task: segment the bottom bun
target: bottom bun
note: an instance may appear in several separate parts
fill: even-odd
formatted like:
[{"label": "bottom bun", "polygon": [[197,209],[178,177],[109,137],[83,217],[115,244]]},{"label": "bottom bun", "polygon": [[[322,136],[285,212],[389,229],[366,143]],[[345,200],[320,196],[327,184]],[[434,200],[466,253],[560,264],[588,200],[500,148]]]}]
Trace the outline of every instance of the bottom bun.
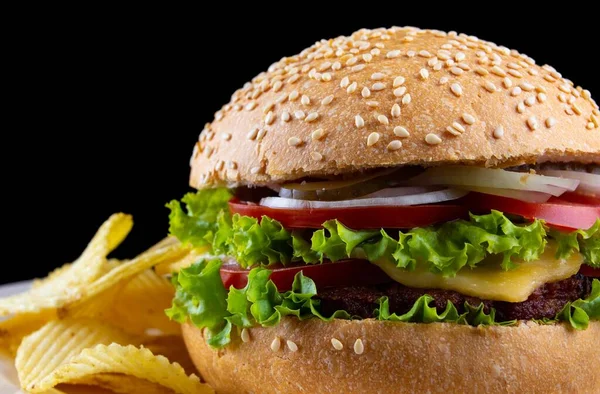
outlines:
[{"label": "bottom bun", "polygon": [[[184,338],[192,359],[202,376],[219,394],[262,393],[434,393],[600,393],[600,353],[597,348],[600,341],[600,323],[595,322],[585,331],[575,331],[564,325],[540,325],[530,322],[513,327],[475,327],[442,323],[424,324],[385,322],[370,319],[357,321],[335,320],[329,323],[314,319],[301,322],[293,318],[286,318],[278,326],[271,328],[251,328],[246,343],[232,332],[232,341],[226,348],[214,349],[206,344],[203,331],[190,324],[185,324],[182,329]],[[332,344],[333,337],[339,341],[344,347],[338,351]]]}]

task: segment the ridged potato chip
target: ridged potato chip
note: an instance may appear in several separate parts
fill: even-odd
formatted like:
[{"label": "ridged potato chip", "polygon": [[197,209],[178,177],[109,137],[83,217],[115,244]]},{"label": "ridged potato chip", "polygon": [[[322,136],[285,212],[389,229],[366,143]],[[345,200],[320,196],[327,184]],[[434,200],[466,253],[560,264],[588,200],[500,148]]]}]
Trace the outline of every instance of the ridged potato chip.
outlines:
[{"label": "ridged potato chip", "polygon": [[114,214],[101,226],[82,254],[75,262],[56,271],[47,278],[37,282],[35,287],[27,292],[13,296],[0,299],[0,316],[21,313],[35,313],[47,309],[57,308],[72,300],[79,298],[86,287],[107,272],[106,256],[120,244],[132,228],[133,222],[130,215],[120,214]]},{"label": "ridged potato chip", "polygon": [[0,350],[11,357],[15,356],[18,347],[24,337],[39,329],[47,322],[56,318],[56,314],[54,310],[50,310],[40,313],[32,313],[20,314],[0,322]]},{"label": "ridged potato chip", "polygon": [[177,363],[183,367],[185,371],[189,374],[197,372],[195,367],[190,357],[182,337],[180,336],[169,335],[167,336],[159,336],[151,338],[145,340],[143,345],[154,353],[152,354],[165,356],[169,361]]},{"label": "ridged potato chip", "polygon": [[178,271],[191,265],[200,259],[205,257],[210,258],[215,258],[211,255],[207,255],[204,251],[193,250],[186,253],[178,258],[167,261],[162,263],[155,266],[155,270],[157,274],[163,276],[171,274]]},{"label": "ridged potato chip", "polygon": [[47,383],[47,377],[62,365],[81,353],[85,349],[101,344],[119,343],[124,344],[141,344],[141,339],[125,333],[121,330],[93,319],[68,319],[52,321],[39,330],[23,339],[17,351],[15,363],[19,379],[23,388],[32,392],[41,392],[57,385]]},{"label": "ridged potato chip", "polygon": [[107,320],[133,333],[144,334],[151,332],[155,334],[157,329],[162,335],[181,335],[180,325],[166,317],[164,310],[170,307],[175,291],[174,286],[166,279],[158,275],[150,268],[134,276],[116,295],[117,301],[107,311]]},{"label": "ridged potato chip", "polygon": [[[68,394],[72,394],[73,387],[100,390],[104,393],[132,393],[155,394],[173,394],[173,390],[152,382],[126,375],[111,373],[98,373],[100,374],[87,375],[79,379],[74,379],[68,384],[61,385],[62,389],[68,392]],[[75,391],[81,393],[89,394],[88,391]]]}]

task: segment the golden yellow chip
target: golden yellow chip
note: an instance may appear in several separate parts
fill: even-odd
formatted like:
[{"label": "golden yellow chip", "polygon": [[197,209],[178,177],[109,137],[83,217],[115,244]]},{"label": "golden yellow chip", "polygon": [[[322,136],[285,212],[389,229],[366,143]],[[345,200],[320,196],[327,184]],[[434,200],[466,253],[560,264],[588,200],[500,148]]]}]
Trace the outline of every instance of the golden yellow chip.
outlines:
[{"label": "golden yellow chip", "polygon": [[6,320],[0,321],[0,350],[4,353],[14,358],[17,349],[23,338],[42,327],[47,322],[56,318],[55,310],[49,310],[41,313],[29,313],[17,315]]},{"label": "golden yellow chip", "polygon": [[190,357],[182,337],[170,335],[171,336],[160,336],[144,340],[143,346],[152,351],[153,354],[165,356],[170,362],[175,362],[182,366],[188,374],[197,373],[197,371]]},{"label": "golden yellow chip", "polygon": [[50,322],[37,331],[23,339],[17,351],[15,364],[21,385],[26,390],[38,392],[52,387],[56,384],[47,385],[46,381],[48,376],[59,367],[78,355],[85,349],[101,344],[119,343],[124,344],[139,344],[142,340],[113,327],[93,319],[67,319]]},{"label": "golden yellow chip", "polygon": [[214,258],[214,256],[206,254],[206,250],[194,250],[186,253],[178,258],[167,261],[162,263],[155,266],[155,270],[157,274],[163,276],[171,274],[178,271],[191,265],[197,261],[203,258]]},{"label": "golden yellow chip", "polygon": [[21,313],[33,313],[62,306],[68,301],[79,298],[86,287],[108,271],[106,263],[106,256],[120,244],[129,232],[133,224],[131,216],[123,214],[115,214],[110,217],[99,229],[80,257],[75,262],[56,271],[48,278],[37,282],[35,287],[27,292],[6,298],[0,299],[0,316]]},{"label": "golden yellow chip", "polygon": [[[75,393],[90,394],[90,389],[103,390],[102,393],[132,393],[155,394],[173,394],[173,390],[152,382],[127,375],[108,373],[101,373],[97,374],[84,376],[78,379],[72,379],[72,383],[60,385],[62,389],[69,394],[73,394],[73,387],[82,387],[86,389],[85,391],[75,391]],[[71,385],[75,382],[75,386]]]},{"label": "golden yellow chip", "polygon": [[159,276],[150,268],[134,276],[119,292],[115,297],[117,301],[107,310],[106,319],[116,325],[134,333],[143,334],[181,335],[180,325],[166,317],[164,310],[170,307],[175,292],[174,287],[167,279]]}]

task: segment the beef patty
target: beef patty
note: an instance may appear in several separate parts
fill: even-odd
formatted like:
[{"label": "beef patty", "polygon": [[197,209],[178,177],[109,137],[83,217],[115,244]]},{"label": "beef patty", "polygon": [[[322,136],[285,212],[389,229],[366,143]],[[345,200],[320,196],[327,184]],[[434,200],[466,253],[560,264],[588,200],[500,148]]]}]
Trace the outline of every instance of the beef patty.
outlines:
[{"label": "beef patty", "polygon": [[454,291],[434,289],[420,289],[407,287],[395,282],[381,285],[341,287],[321,289],[317,296],[321,301],[321,310],[324,315],[329,315],[335,311],[342,309],[354,316],[365,318],[372,317],[378,301],[382,296],[387,296],[389,300],[390,313],[403,314],[409,311],[417,299],[426,293],[434,298],[433,304],[440,313],[445,309],[448,301],[452,302],[460,313],[464,312],[464,305],[466,301],[473,306],[478,306],[483,302],[486,313],[493,307],[496,311],[496,320],[501,321],[552,318],[564,307],[567,302],[586,297],[591,291],[591,279],[582,275],[578,274],[558,282],[544,284],[534,291],[526,301],[515,303],[487,300],[466,296]]}]

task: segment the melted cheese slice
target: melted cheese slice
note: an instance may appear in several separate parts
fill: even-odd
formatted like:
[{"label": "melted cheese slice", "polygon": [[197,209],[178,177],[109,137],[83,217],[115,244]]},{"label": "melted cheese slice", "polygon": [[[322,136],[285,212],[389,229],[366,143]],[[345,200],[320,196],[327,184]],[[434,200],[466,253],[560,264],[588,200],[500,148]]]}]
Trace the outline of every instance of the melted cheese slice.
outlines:
[{"label": "melted cheese slice", "polygon": [[516,269],[505,271],[501,268],[497,256],[491,256],[472,269],[466,267],[459,271],[455,277],[444,277],[438,274],[432,273],[421,267],[412,272],[397,268],[392,261],[381,261],[375,263],[394,280],[406,286],[417,288],[431,288],[457,291],[462,294],[483,299],[512,302],[523,302],[540,286],[547,283],[563,280],[577,273],[583,262],[582,254],[575,253],[568,259],[555,260],[556,245],[550,242],[538,261],[527,262],[515,260],[519,265]]}]

